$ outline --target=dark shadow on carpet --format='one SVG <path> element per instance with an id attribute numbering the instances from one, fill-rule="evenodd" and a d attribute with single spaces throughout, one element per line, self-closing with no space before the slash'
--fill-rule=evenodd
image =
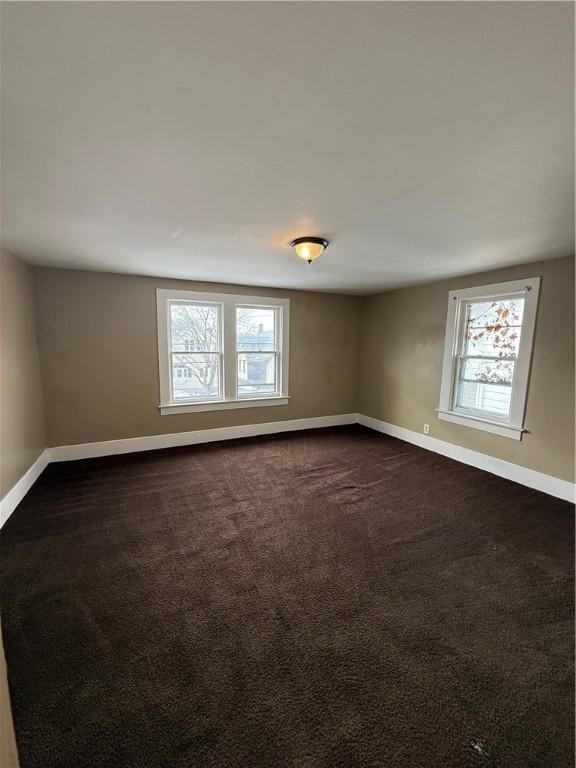
<path id="1" fill-rule="evenodd" d="M 2 620 L 17 739 L 23 768 L 477 768 L 568 768 L 574 765 L 573 632 L 574 507 L 567 503 L 360 427 L 352 427 L 268 437 L 50 465 L 1 532 Z"/>

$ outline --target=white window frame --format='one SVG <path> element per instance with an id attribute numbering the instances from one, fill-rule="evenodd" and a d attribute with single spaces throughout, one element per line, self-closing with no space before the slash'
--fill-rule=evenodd
<path id="1" fill-rule="evenodd" d="M 440 399 L 438 411 L 438 418 L 458 424 L 482 430 L 520 441 L 524 430 L 524 417 L 532 353 L 540 283 L 539 277 L 459 290 L 449 292 Z M 512 385 L 510 413 L 508 417 L 500 419 L 496 416 L 485 417 L 455 406 L 456 386 L 456 378 L 458 374 L 458 358 L 462 346 L 467 303 L 475 301 L 484 301 L 509 298 L 523 297 L 525 301 L 519 349 L 515 364 Z"/>
<path id="2" fill-rule="evenodd" d="M 285 299 L 227 294 L 220 294 L 164 289 L 157 289 L 157 313 L 160 402 L 159 408 L 162 415 L 267 406 L 288 405 L 289 399 L 289 299 Z M 170 330 L 169 312 L 170 302 L 193 302 L 219 305 L 221 322 L 221 397 L 217 399 L 197 400 L 173 400 L 172 393 L 169 334 Z M 237 390 L 238 353 L 236 347 L 236 307 L 274 308 L 276 314 L 276 326 L 278 331 L 277 348 L 277 390 L 274 394 L 245 395 L 238 397 Z"/>

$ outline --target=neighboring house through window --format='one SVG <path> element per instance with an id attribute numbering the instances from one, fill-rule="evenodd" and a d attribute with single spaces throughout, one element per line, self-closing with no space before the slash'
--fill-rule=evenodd
<path id="1" fill-rule="evenodd" d="M 540 279 L 531 279 L 449 292 L 447 323 L 440 400 L 438 412 L 439 418 L 519 440 L 524 430 L 524 417 Z"/>
<path id="2" fill-rule="evenodd" d="M 288 342 L 289 300 L 159 289 L 157 293 L 158 331 L 161 400 L 160 409 L 163 414 L 186 411 L 288 404 Z"/>

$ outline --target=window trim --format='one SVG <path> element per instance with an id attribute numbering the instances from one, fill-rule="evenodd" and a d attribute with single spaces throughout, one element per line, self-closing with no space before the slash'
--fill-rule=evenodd
<path id="1" fill-rule="evenodd" d="M 529 377 L 532 355 L 536 317 L 540 285 L 540 277 L 457 290 L 449 292 L 440 399 L 437 412 L 440 419 L 518 440 L 522 437 Z M 462 336 L 465 311 L 463 310 L 468 302 L 503 298 L 524 295 L 525 300 L 521 335 L 518 355 L 516 359 L 512 386 L 510 415 L 508 419 L 491 418 L 484 416 L 481 412 L 475 413 L 455 408 L 454 403 L 458 358 Z"/>
<path id="2" fill-rule="evenodd" d="M 287 405 L 289 400 L 289 299 L 165 289 L 156 290 L 157 304 L 158 357 L 159 369 L 160 397 L 160 415 L 265 406 Z M 174 401 L 172 397 L 170 369 L 170 336 L 169 307 L 171 301 L 189 301 L 195 303 L 217 304 L 221 306 L 221 351 L 222 397 L 210 400 L 188 400 Z M 238 397 L 237 390 L 236 310 L 236 306 L 253 306 L 274 308 L 278 314 L 278 372 L 278 390 L 274 393 L 257 395 L 252 394 Z"/>
<path id="3" fill-rule="evenodd" d="M 285 313 L 283 305 L 276 303 L 271 305 L 263 303 L 256 304 L 251 301 L 238 301 L 235 305 L 234 342 L 236 384 L 235 391 L 237 401 L 268 399 L 272 399 L 281 395 L 284 376 L 282 365 L 284 358 L 283 351 L 284 347 L 283 330 L 284 317 Z M 242 351 L 237 350 L 237 340 L 236 335 L 237 325 L 236 321 L 237 317 L 236 313 L 239 307 L 244 308 L 263 308 L 273 309 L 275 314 L 275 328 L 278 332 L 277 339 L 275 334 L 275 349 L 268 351 L 264 350 Z M 251 354 L 266 353 L 275 354 L 275 377 L 279 384 L 277 391 L 268 395 L 262 394 L 256 399 L 251 392 L 240 396 L 238 392 L 238 355 L 243 354 Z"/>
<path id="4" fill-rule="evenodd" d="M 204 300 L 189 299 L 190 303 L 201 304 L 216 308 L 219 323 L 218 332 L 218 349 L 212 352 L 206 352 L 206 354 L 211 354 L 218 355 L 219 360 L 218 379 L 219 396 L 211 401 L 214 402 L 224 402 L 224 341 L 223 337 L 224 319 L 224 305 L 222 301 L 202 299 Z M 170 374 L 172 363 L 172 355 L 177 354 L 189 355 L 198 354 L 203 354 L 203 352 L 198 350 L 181 353 L 175 353 L 171 351 L 172 345 L 172 339 L 171 326 L 169 320 L 169 314 L 170 301 L 174 301 L 174 298 L 167 297 L 165 301 L 166 339 L 168 398 L 170 403 L 175 402 L 173 399 L 173 380 Z M 183 405 L 191 403 L 185 400 L 179 404 Z"/>

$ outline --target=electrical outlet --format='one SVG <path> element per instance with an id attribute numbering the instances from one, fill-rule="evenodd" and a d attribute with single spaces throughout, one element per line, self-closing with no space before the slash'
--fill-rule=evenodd
<path id="1" fill-rule="evenodd" d="M 424 424 L 423 429 L 423 433 L 426 435 L 428 435 L 430 431 L 430 425 L 428 424 Z"/>

